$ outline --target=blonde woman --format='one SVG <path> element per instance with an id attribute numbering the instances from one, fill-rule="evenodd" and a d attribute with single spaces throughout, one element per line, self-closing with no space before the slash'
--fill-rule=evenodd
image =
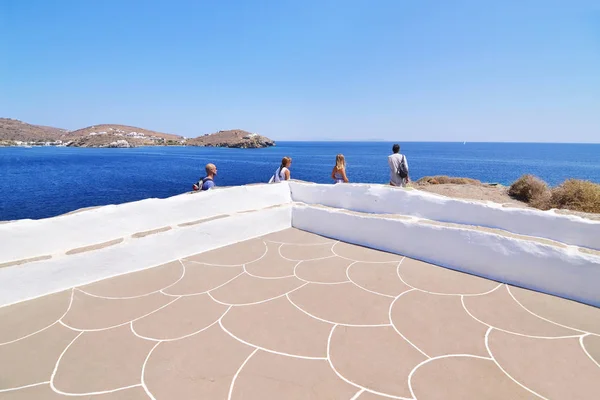
<path id="1" fill-rule="evenodd" d="M 331 176 L 335 183 L 348 183 L 349 181 L 346 175 L 346 169 L 345 158 L 343 154 L 338 154 L 336 157 L 336 162 L 333 168 Z"/>
<path id="2" fill-rule="evenodd" d="M 286 156 L 282 159 L 280 167 L 275 171 L 275 173 L 270 180 L 269 183 L 278 182 L 289 180 L 291 176 L 289 167 L 291 167 L 292 159 Z"/>

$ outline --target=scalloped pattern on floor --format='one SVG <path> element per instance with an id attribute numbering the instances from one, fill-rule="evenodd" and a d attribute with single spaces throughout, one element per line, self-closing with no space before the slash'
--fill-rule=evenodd
<path id="1" fill-rule="evenodd" d="M 123 275 L 13 305 L 0 308 L 0 360 L 12 360 L 0 363 L 0 399 L 65 399 L 69 398 L 166 400 L 173 399 L 422 399 L 595 399 L 600 391 L 600 309 L 507 285 L 392 254 L 332 240 L 295 229 L 290 229 L 170 262 L 164 265 Z"/>

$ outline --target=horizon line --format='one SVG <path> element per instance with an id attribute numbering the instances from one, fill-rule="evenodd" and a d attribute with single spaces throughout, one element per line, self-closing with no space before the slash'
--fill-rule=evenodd
<path id="1" fill-rule="evenodd" d="M 345 143 L 349 142 L 362 143 L 396 143 L 400 144 L 405 143 L 457 143 L 494 144 L 583 144 L 600 145 L 600 142 L 550 142 L 528 141 L 460 141 L 456 140 L 452 141 L 422 140 L 414 140 L 398 141 L 378 139 L 353 139 L 349 140 L 329 139 L 312 140 L 300 139 L 289 139 L 285 140 L 274 140 L 277 142 L 300 142 L 309 143 L 313 142 L 334 143 Z"/>

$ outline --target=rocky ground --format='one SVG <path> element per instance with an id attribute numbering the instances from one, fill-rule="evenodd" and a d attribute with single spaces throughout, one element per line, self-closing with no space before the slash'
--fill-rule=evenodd
<path id="1" fill-rule="evenodd" d="M 483 201 L 491 201 L 516 207 L 529 207 L 526 203 L 511 198 L 508 194 L 508 187 L 500 185 L 491 185 L 451 184 L 423 185 L 416 184 L 412 186 L 416 189 L 438 194 L 449 197 Z"/>
<path id="2" fill-rule="evenodd" d="M 502 204 L 506 207 L 530 208 L 526 203 L 511 198 L 508 194 L 508 187 L 500 185 L 472 184 L 439 184 L 435 185 L 427 184 L 411 184 L 412 188 L 449 197 L 473 200 L 478 201 L 490 201 Z M 577 215 L 586 218 L 596 220 L 600 220 L 600 214 L 586 213 L 568 210 L 556 210 L 557 213 L 572 215 Z"/>

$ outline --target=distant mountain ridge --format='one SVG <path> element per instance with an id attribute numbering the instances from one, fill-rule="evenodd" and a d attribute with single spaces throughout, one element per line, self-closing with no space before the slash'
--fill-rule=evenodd
<path id="1" fill-rule="evenodd" d="M 6 118 L 0 118 L 0 146 L 46 145 L 80 147 L 127 147 L 172 145 L 218 147 L 251 148 L 269 147 L 275 145 L 274 141 L 266 137 L 238 129 L 218 132 L 197 137 L 198 138 L 187 139 L 182 136 L 154 131 L 142 128 L 124 125 L 112 124 L 105 124 L 95 125 L 73 131 L 57 128 L 28 124 L 18 120 Z"/>

